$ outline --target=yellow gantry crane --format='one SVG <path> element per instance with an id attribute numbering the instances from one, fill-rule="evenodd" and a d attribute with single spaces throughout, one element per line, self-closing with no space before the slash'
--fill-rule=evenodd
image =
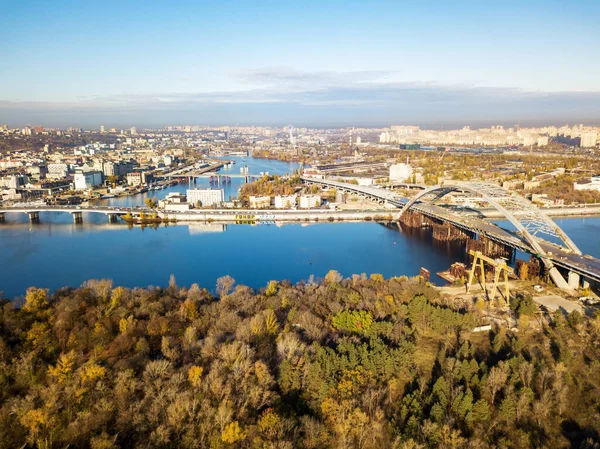
<path id="1" fill-rule="evenodd" d="M 469 254 L 473 256 L 473 261 L 469 276 L 467 287 L 467 293 L 469 292 L 474 280 L 477 269 L 479 267 L 479 279 L 488 296 L 490 301 L 493 301 L 496 295 L 496 289 L 500 290 L 498 284 L 502 273 L 503 277 L 505 290 L 505 300 L 508 301 L 510 297 L 508 279 L 508 275 L 514 273 L 514 269 L 507 265 L 506 260 L 501 258 L 497 259 L 493 259 L 484 255 L 479 251 L 470 250 Z M 485 279 L 484 262 L 494 267 L 494 282 L 491 294 L 487 292 L 487 289 Z"/>

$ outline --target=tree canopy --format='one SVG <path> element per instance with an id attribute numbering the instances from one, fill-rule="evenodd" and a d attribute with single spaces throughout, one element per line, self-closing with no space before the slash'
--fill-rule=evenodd
<path id="1" fill-rule="evenodd" d="M 598 447 L 600 392 L 599 318 L 584 320 L 581 316 L 557 317 L 541 328 L 513 331 L 497 327 L 490 332 L 471 332 L 478 323 L 475 305 L 440 296 L 436 290 L 417 279 L 356 276 L 346 280 L 334 272 L 324 283 L 273 281 L 257 292 L 228 277 L 219 280 L 219 298 L 194 283 L 190 288 L 178 287 L 173 277 L 166 288 L 130 289 L 113 286 L 110 280 L 90 280 L 80 288 L 65 288 L 52 293 L 31 287 L 22 308 L 5 299 L 0 306 L 0 447 L 79 448 L 395 448 L 457 448 Z M 532 313 L 529 298 L 522 298 L 513 306 L 522 315 Z"/>

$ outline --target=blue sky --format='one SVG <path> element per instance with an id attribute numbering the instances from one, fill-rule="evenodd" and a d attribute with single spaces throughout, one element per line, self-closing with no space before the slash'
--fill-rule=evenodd
<path id="1" fill-rule="evenodd" d="M 217 1 L 212 2 L 120 1 L 0 1 L 0 121 L 15 125 L 34 123 L 49 126 L 159 126 L 169 124 L 293 124 L 313 126 L 374 126 L 404 123 L 450 126 L 466 123 L 600 122 L 600 1 L 483 1 L 326 1 L 281 2 Z"/>

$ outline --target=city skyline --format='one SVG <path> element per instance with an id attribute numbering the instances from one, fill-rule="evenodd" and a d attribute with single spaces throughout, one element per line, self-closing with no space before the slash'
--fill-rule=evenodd
<path id="1" fill-rule="evenodd" d="M 600 45 L 600 33 L 590 18 L 600 17 L 600 4 L 581 0 L 565 6 L 556 2 L 504 3 L 496 6 L 464 1 L 458 6 L 435 1 L 427 5 L 328 1 L 312 5 L 290 5 L 239 3 L 167 5 L 133 2 L 124 5 L 113 2 L 82 8 L 65 1 L 46 5 L 16 4 L 0 18 L 0 37 L 9 44 L 0 49 L 3 66 L 0 71 L 0 122 L 18 126 L 36 122 L 44 126 L 117 126 L 160 127 L 177 122 L 217 125 L 234 124 L 321 126 L 388 126 L 395 123 L 450 127 L 459 125 L 597 123 L 600 116 L 600 61 L 592 56 Z"/>

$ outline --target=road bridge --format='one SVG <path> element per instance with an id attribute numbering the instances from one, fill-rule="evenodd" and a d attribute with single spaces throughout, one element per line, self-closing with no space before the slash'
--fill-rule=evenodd
<path id="1" fill-rule="evenodd" d="M 600 260 L 587 255 L 583 255 L 581 251 L 562 229 L 529 201 L 496 185 L 484 183 L 460 183 L 443 186 L 436 186 L 423 190 L 410 200 L 396 195 L 391 191 L 375 187 L 357 185 L 310 177 L 302 177 L 303 182 L 334 188 L 359 195 L 400 209 L 395 218 L 399 220 L 408 210 L 416 210 L 424 215 L 455 226 L 469 233 L 483 236 L 513 248 L 533 255 L 541 260 L 554 283 L 560 288 L 568 291 L 576 288 L 580 282 L 580 276 L 586 279 L 600 282 Z M 436 201 L 455 191 L 469 192 L 494 208 L 516 228 L 516 232 L 510 231 L 477 217 L 463 215 L 454 210 L 435 205 Z M 569 274 L 567 281 L 557 268 L 564 268 Z M 556 243 L 543 239 L 541 235 L 549 236 L 555 239 Z"/>

